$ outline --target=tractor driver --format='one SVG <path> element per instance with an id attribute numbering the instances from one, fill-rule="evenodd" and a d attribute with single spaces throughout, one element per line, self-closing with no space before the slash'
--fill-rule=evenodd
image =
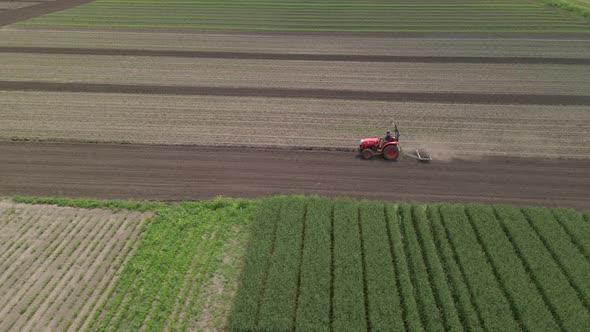
<path id="1" fill-rule="evenodd" d="M 392 136 L 390 131 L 388 129 L 386 132 L 386 135 L 384 139 L 385 142 L 393 142 L 394 140 L 393 136 Z"/>

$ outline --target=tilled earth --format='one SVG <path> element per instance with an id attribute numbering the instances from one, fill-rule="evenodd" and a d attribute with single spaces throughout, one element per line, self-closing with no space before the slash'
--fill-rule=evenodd
<path id="1" fill-rule="evenodd" d="M 19 194 L 82 197 L 88 196 L 109 199 L 149 199 L 170 200 L 209 199 L 219 195 L 239 197 L 255 197 L 274 194 L 313 194 L 391 200 L 426 202 L 463 202 L 504 203 L 585 209 L 590 208 L 590 161 L 577 161 L 542 159 L 497 158 L 472 161 L 456 159 L 422 164 L 405 156 L 393 163 L 378 159 L 368 161 L 359 159 L 354 152 L 340 151 L 314 151 L 232 148 L 114 144 L 52 143 L 34 143 L 0 142 L 0 194 L 8 195 Z"/>

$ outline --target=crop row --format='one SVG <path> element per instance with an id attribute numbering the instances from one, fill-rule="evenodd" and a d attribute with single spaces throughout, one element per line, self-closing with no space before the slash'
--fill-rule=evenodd
<path id="1" fill-rule="evenodd" d="M 436 204 L 430 205 L 396 204 L 339 199 L 334 201 L 320 198 L 280 197 L 261 202 L 255 215 L 245 266 L 229 324 L 229 330 L 316 330 L 320 331 L 361 330 L 514 330 L 579 330 L 590 323 L 589 298 L 590 262 L 586 256 L 588 223 L 583 215 L 573 210 L 523 209 L 508 206 L 456 205 Z"/>
<path id="2" fill-rule="evenodd" d="M 520 31 L 524 26 L 533 31 L 546 31 L 549 26 L 556 30 L 567 31 L 574 30 L 584 32 L 588 27 L 588 22 L 564 15 L 560 15 L 551 9 L 525 1 L 483 1 L 409 2 L 387 1 L 382 2 L 324 1 L 199 1 L 171 2 L 161 0 L 145 1 L 116 1 L 100 0 L 93 3 L 57 13 L 46 15 L 21 23 L 27 25 L 70 26 L 83 26 L 169 28 L 218 29 L 298 31 L 392 31 L 427 30 L 437 28 L 444 30 L 480 30 L 486 27 L 500 29 L 504 31 Z M 452 19 L 442 20 L 435 25 L 425 22 L 424 17 L 432 20 L 439 15 Z M 345 24 L 344 18 L 351 23 Z M 527 22 L 536 22 L 534 26 Z"/>

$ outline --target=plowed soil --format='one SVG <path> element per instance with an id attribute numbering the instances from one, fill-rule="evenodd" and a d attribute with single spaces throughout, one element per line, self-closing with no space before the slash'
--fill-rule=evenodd
<path id="1" fill-rule="evenodd" d="M 583 209 L 589 208 L 590 162 L 586 161 L 504 158 L 473 160 L 453 160 L 422 165 L 407 157 L 393 163 L 378 159 L 368 161 L 359 159 L 354 152 L 338 151 L 311 151 L 234 148 L 182 147 L 147 145 L 28 143 L 0 143 L 0 163 L 1 195 L 26 194 L 58 196 L 88 196 L 109 199 L 154 199 L 169 200 L 206 199 L 221 195 L 240 197 L 254 197 L 273 194 L 317 194 L 331 196 L 348 196 L 364 198 L 426 202 L 434 201 L 453 202 L 476 202 L 569 207 Z"/>

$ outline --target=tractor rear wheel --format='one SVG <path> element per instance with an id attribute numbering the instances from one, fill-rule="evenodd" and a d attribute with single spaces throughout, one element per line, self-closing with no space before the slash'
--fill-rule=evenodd
<path id="1" fill-rule="evenodd" d="M 364 149 L 361 153 L 362 158 L 368 160 L 373 158 L 374 154 L 373 150 L 369 149 Z"/>
<path id="2" fill-rule="evenodd" d="M 388 160 L 393 161 L 397 160 L 399 156 L 399 149 L 397 145 L 389 145 L 383 149 L 383 154 L 384 158 Z"/>

